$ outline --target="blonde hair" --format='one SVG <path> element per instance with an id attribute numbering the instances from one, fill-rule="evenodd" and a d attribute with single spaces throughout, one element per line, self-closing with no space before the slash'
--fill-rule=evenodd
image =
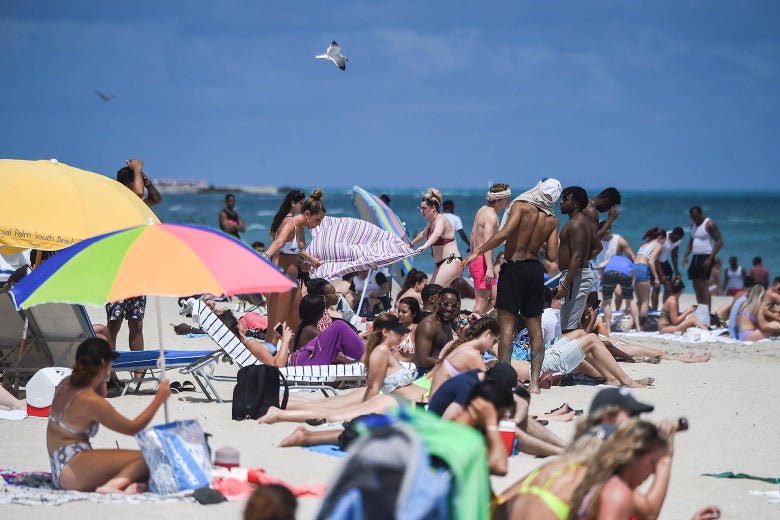
<path id="1" fill-rule="evenodd" d="M 441 192 L 437 189 L 433 188 L 429 188 L 422 194 L 421 200 L 426 202 L 433 206 L 438 210 L 440 209 L 442 202 L 442 196 Z"/>
<path id="2" fill-rule="evenodd" d="M 632 419 L 623 423 L 615 429 L 608 439 L 604 441 L 599 449 L 589 462 L 586 474 L 582 482 L 578 486 L 572 496 L 569 519 L 576 519 L 582 502 L 587 493 L 593 492 L 587 507 L 585 515 L 589 518 L 595 517 L 602 489 L 607 480 L 641 457 L 656 450 L 665 450 L 668 445 L 667 435 L 652 423 L 638 419 Z"/>
<path id="3" fill-rule="evenodd" d="M 322 190 L 318 189 L 314 189 L 309 197 L 302 203 L 301 208 L 301 213 L 309 211 L 311 215 L 317 215 L 326 213 L 326 209 L 324 204 L 322 201 L 323 194 Z"/>
<path id="4" fill-rule="evenodd" d="M 364 353 L 362 360 L 365 366 L 366 373 L 369 373 L 369 365 L 370 357 L 375 347 L 382 343 L 384 337 L 382 331 L 386 329 L 390 321 L 398 319 L 397 316 L 391 313 L 385 313 L 380 315 L 379 315 L 374 319 L 372 332 L 368 336 Z"/>
<path id="5" fill-rule="evenodd" d="M 745 301 L 741 308 L 741 309 L 750 313 L 756 316 L 758 315 L 765 294 L 765 290 L 763 286 L 756 284 L 749 291 Z"/>

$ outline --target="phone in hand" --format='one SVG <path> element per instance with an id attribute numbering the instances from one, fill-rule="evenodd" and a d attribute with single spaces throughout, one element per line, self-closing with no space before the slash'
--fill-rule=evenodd
<path id="1" fill-rule="evenodd" d="M 597 299 L 593 304 L 591 308 L 594 310 L 599 310 L 601 302 L 601 300 Z"/>
<path id="2" fill-rule="evenodd" d="M 282 323 L 280 322 L 281 323 L 277 323 L 273 330 L 275 331 L 278 336 L 282 336 L 284 328 Z"/>

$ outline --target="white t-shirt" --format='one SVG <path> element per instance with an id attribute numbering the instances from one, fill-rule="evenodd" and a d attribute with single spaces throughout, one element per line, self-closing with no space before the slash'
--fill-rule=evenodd
<path id="1" fill-rule="evenodd" d="M 667 236 L 665 241 L 662 245 L 658 258 L 658 262 L 667 262 L 671 251 L 680 246 L 681 240 L 674 242 L 670 239 L 671 232 L 667 232 Z"/>
<path id="2" fill-rule="evenodd" d="M 541 320 L 544 342 L 546 343 L 551 340 L 561 336 L 562 332 L 560 320 L 560 309 L 545 308 L 542 315 Z"/>
<path id="3" fill-rule="evenodd" d="M 462 221 L 460 217 L 452 213 L 446 212 L 442 214 L 449 219 L 453 229 L 453 232 L 457 232 L 459 230 L 463 229 Z"/>

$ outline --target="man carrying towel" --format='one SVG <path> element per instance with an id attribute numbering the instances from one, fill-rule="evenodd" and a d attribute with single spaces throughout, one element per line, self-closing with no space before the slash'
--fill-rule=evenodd
<path id="1" fill-rule="evenodd" d="M 539 261 L 539 250 L 546 244 L 546 259 L 552 262 L 557 261 L 558 249 L 558 219 L 553 210 L 555 203 L 561 195 L 561 185 L 556 179 L 548 178 L 542 180 L 533 188 L 515 198 L 505 212 L 501 229 L 463 261 L 463 267 L 468 266 L 480 255 L 506 242 L 505 249 L 506 262 L 501 267 L 497 291 L 496 306 L 501 326 L 501 336 L 499 340 L 499 362 L 510 363 L 514 339 L 518 330 L 518 314 L 525 318 L 531 341 L 531 366 L 529 392 L 539 394 L 539 380 L 544 351 L 541 317 L 544 307 L 544 268 Z"/>

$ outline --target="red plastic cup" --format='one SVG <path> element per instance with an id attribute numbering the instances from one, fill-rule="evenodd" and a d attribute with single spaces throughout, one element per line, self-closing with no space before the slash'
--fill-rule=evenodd
<path id="1" fill-rule="evenodd" d="M 513 454 L 513 451 L 515 439 L 515 433 L 516 425 L 514 421 L 504 420 L 506 421 L 500 421 L 498 426 L 498 430 L 504 442 L 506 450 L 507 455 L 510 456 Z"/>

